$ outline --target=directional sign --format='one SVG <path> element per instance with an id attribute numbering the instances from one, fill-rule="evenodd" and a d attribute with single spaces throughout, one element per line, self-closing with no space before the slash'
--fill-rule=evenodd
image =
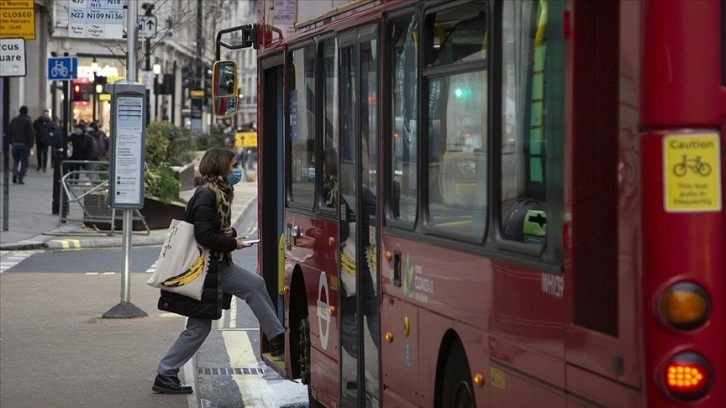
<path id="1" fill-rule="evenodd" d="M 78 57 L 52 57 L 48 59 L 48 80 L 72 80 L 77 78 L 78 70 Z"/>
<path id="2" fill-rule="evenodd" d="M 157 28 L 157 18 L 154 16 L 140 16 L 137 21 L 137 25 L 139 34 L 142 38 L 153 38 L 156 36 Z"/>
<path id="3" fill-rule="evenodd" d="M 26 65 L 25 40 L 21 38 L 17 38 L 13 39 L 0 39 L 0 77 L 21 77 L 26 76 Z"/>

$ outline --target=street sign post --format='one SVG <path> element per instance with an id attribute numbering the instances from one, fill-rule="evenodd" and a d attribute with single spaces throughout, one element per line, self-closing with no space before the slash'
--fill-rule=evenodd
<path id="1" fill-rule="evenodd" d="M 0 77 L 22 77 L 26 76 L 26 63 L 25 40 L 21 38 L 16 38 L 12 39 L 0 39 Z"/>
<path id="2" fill-rule="evenodd" d="M 157 18 L 154 16 L 140 16 L 137 21 L 138 23 L 137 25 L 140 36 L 145 39 L 148 38 L 155 38 L 157 31 Z"/>
<path id="3" fill-rule="evenodd" d="M 50 57 L 48 60 L 48 80 L 53 81 L 60 81 L 77 79 L 78 73 L 78 57 Z"/>

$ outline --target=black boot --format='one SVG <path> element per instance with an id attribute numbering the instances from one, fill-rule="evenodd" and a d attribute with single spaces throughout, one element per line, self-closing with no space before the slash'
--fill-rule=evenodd
<path id="1" fill-rule="evenodd" d="M 270 352 L 271 356 L 276 357 L 284 354 L 284 334 L 280 334 L 269 341 L 270 348 Z"/>
<path id="2" fill-rule="evenodd" d="M 155 393 L 170 394 L 188 394 L 193 392 L 192 387 L 188 385 L 181 384 L 180 380 L 175 376 L 163 376 L 158 374 L 155 379 L 152 389 Z"/>
<path id="3" fill-rule="evenodd" d="M 17 184 L 17 176 L 14 175 L 12 178 L 12 182 L 13 184 Z"/>

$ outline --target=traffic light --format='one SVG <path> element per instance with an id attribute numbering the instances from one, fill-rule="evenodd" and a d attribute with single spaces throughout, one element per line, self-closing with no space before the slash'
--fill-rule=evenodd
<path id="1" fill-rule="evenodd" d="M 91 95 L 93 94 L 93 83 L 86 83 L 74 82 L 71 87 L 72 93 L 72 103 L 89 103 L 91 99 Z"/>

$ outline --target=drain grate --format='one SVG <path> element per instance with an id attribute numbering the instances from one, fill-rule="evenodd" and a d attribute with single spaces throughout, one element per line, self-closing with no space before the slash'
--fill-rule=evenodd
<path id="1" fill-rule="evenodd" d="M 198 374 L 201 375 L 225 376 L 238 375 L 264 375 L 264 370 L 260 368 L 198 368 Z"/>

